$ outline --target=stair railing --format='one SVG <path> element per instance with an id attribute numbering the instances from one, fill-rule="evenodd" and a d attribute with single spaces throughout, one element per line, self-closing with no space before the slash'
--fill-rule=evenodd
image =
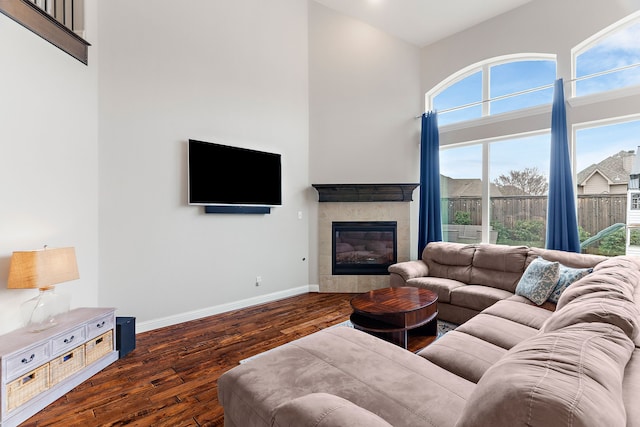
<path id="1" fill-rule="evenodd" d="M 84 0 L 0 0 L 0 12 L 7 16 L 85 64 L 88 64 L 88 42 L 84 40 Z"/>

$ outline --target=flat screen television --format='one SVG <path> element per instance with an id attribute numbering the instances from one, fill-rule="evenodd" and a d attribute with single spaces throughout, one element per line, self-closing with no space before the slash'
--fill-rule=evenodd
<path id="1" fill-rule="evenodd" d="M 189 205 L 217 206 L 282 206 L 281 163 L 281 155 L 267 152 L 190 139 L 188 145 L 188 191 Z"/>

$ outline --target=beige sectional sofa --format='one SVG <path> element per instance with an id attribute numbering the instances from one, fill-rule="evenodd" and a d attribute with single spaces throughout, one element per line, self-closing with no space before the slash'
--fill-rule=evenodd
<path id="1" fill-rule="evenodd" d="M 439 295 L 449 295 L 448 301 L 438 304 L 451 319 L 465 320 L 460 326 L 416 354 L 352 328 L 334 327 L 291 342 L 225 373 L 218 381 L 219 399 L 225 410 L 225 426 L 247 427 L 254 426 L 397 426 L 640 426 L 640 353 L 639 349 L 640 259 L 628 256 L 610 258 L 490 245 L 475 245 L 457 250 L 447 244 L 432 245 L 426 259 L 446 261 L 427 263 L 426 275 L 405 278 L 406 285 L 418 277 L 434 279 Z M 523 277 L 531 276 L 528 266 L 541 256 L 560 260 L 565 265 L 594 268 L 592 272 L 569 285 L 560 295 L 557 304 L 543 303 L 546 309 L 514 294 Z M 412 270 L 426 269 L 413 261 Z M 492 288 L 485 292 L 474 287 Z M 463 286 L 473 287 L 464 293 Z"/>
<path id="2" fill-rule="evenodd" d="M 420 287 L 434 291 L 438 296 L 438 318 L 457 324 L 462 324 L 496 302 L 510 298 L 521 302 L 530 303 L 527 299 L 515 295 L 517 285 L 523 273 L 531 262 L 538 257 L 553 261 L 557 261 L 568 267 L 581 268 L 593 267 L 608 258 L 602 256 L 572 253 L 521 246 L 513 246 L 489 244 L 468 244 L 441 242 L 432 242 L 425 247 L 420 260 L 411 261 L 394 264 L 389 267 L 391 287 L 408 286 Z M 547 303 L 542 307 L 555 311 L 555 304 Z"/>

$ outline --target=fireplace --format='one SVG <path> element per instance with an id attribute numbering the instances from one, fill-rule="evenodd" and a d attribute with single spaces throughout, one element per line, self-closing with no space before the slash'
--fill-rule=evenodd
<path id="1" fill-rule="evenodd" d="M 397 221 L 333 221 L 332 226 L 332 275 L 388 275 L 388 267 L 397 262 Z"/>
<path id="2" fill-rule="evenodd" d="M 359 222 L 374 223 L 379 222 L 396 224 L 393 249 L 396 254 L 390 257 L 398 262 L 410 260 L 411 232 L 411 207 L 412 195 L 418 184 L 397 183 L 379 184 L 312 184 L 318 194 L 318 292 L 341 292 L 360 293 L 389 286 L 388 262 L 377 265 L 350 265 L 342 262 L 334 263 L 335 253 L 334 244 L 336 232 L 332 229 L 334 222 Z M 338 271 L 335 275 L 336 266 Z"/>

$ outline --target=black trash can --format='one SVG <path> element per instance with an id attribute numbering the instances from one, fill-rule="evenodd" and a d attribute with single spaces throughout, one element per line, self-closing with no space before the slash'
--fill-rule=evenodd
<path id="1" fill-rule="evenodd" d="M 116 317 L 116 348 L 119 352 L 119 358 L 122 358 L 135 349 L 136 345 L 135 317 Z"/>

